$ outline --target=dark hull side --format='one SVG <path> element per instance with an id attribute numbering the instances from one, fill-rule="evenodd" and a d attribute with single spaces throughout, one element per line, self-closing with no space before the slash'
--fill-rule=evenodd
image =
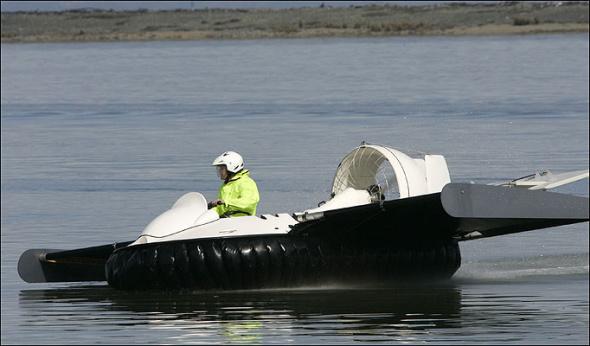
<path id="1" fill-rule="evenodd" d="M 455 240 L 447 239 L 429 243 L 393 241 L 358 242 L 327 240 L 310 237 L 294 237 L 285 235 L 214 239 L 202 239 L 148 244 L 117 249 L 106 261 L 106 277 L 110 286 L 119 289 L 240 289 L 273 288 L 324 285 L 343 283 L 356 283 L 360 284 L 383 283 L 408 279 L 441 279 L 450 277 L 460 268 L 461 260 L 459 246 Z"/>

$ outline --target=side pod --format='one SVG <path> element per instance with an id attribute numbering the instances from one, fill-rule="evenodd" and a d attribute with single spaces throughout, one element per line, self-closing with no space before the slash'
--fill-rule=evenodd
<path id="1" fill-rule="evenodd" d="M 130 242 L 117 243 L 72 250 L 40 249 L 30 249 L 26 251 L 20 256 L 18 264 L 18 272 L 20 277 L 25 281 L 30 283 L 53 282 L 105 281 L 105 264 L 108 258 L 115 249 L 127 246 Z"/>
<path id="2" fill-rule="evenodd" d="M 441 201 L 446 213 L 452 217 L 458 219 L 458 224 L 454 234 L 460 240 L 464 240 L 495 236 L 588 221 L 589 217 L 589 198 L 545 191 L 517 189 L 508 187 L 470 184 L 448 184 L 441 193 Z"/>

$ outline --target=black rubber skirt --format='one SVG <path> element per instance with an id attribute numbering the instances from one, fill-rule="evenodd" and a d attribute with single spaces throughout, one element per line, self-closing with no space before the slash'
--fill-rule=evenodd
<path id="1" fill-rule="evenodd" d="M 456 241 L 450 239 L 436 242 L 407 244 L 380 242 L 364 244 L 323 240 L 305 237 L 279 236 L 203 239 L 146 244 L 118 249 L 108 259 L 105 267 L 107 280 L 110 286 L 121 289 L 242 289 L 312 286 L 345 283 L 381 283 L 406 279 L 439 279 L 451 277 L 460 266 L 461 260 L 459 247 Z"/>

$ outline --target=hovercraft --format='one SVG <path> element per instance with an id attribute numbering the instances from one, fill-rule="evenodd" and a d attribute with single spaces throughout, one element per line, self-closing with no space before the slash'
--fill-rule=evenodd
<path id="1" fill-rule="evenodd" d="M 334 177 L 330 199 L 317 207 L 299 212 L 225 218 L 220 218 L 215 211 L 207 209 L 207 201 L 200 193 L 190 192 L 179 198 L 171 207 L 148 224 L 136 240 L 132 241 L 72 250 L 31 249 L 24 252 L 19 259 L 18 270 L 20 277 L 27 282 L 107 281 L 110 286 L 119 289 L 243 289 L 289 287 L 346 283 L 382 283 L 410 279 L 450 278 L 461 265 L 459 242 L 581 222 L 589 221 L 589 198 L 545 191 L 549 189 L 589 177 L 588 170 L 555 174 L 545 171 L 496 185 L 451 183 L 445 158 L 440 155 L 420 154 L 411 156 L 389 147 L 363 143 L 341 160 Z"/>

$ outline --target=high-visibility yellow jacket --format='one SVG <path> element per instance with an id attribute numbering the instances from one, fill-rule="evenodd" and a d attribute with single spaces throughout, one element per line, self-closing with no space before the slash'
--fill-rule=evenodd
<path id="1" fill-rule="evenodd" d="M 218 199 L 222 200 L 225 204 L 215 207 L 216 211 L 221 217 L 226 216 L 237 216 L 256 215 L 256 208 L 259 201 L 259 193 L 255 181 L 249 177 L 249 171 L 244 169 L 243 169 L 221 185 L 218 194 Z"/>

